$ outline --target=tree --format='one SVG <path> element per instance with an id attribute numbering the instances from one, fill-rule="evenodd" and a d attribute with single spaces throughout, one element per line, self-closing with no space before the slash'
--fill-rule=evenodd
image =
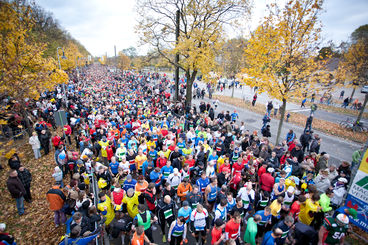
<path id="1" fill-rule="evenodd" d="M 300 98 L 306 93 L 312 93 L 328 81 L 328 74 L 324 68 L 325 62 L 315 59 L 318 53 L 318 42 L 320 38 L 320 31 L 318 19 L 318 14 L 321 12 L 322 0 L 291 0 L 287 2 L 282 10 L 275 4 L 269 6 L 269 15 L 251 36 L 245 49 L 245 59 L 247 63 L 242 71 L 245 75 L 243 76 L 243 81 L 252 87 L 257 86 L 260 92 L 267 92 L 269 96 L 282 101 L 282 106 L 280 109 L 281 117 L 278 128 L 276 142 L 278 144 L 285 115 L 286 105 L 287 101 L 291 98 Z"/>
<path id="2" fill-rule="evenodd" d="M 217 58 L 219 59 L 219 66 L 225 76 L 229 77 L 233 77 L 240 72 L 241 66 L 244 65 L 243 55 L 244 49 L 246 46 L 246 42 L 247 42 L 244 38 L 238 37 L 240 38 L 235 38 L 227 40 L 224 44 L 221 50 L 222 51 Z"/>
<path id="3" fill-rule="evenodd" d="M 27 123 L 27 118 L 26 103 L 28 99 L 38 99 L 41 92 L 53 89 L 55 85 L 66 82 L 68 77 L 65 72 L 57 69 L 57 63 L 52 57 L 44 58 L 43 53 L 47 45 L 31 42 L 28 40 L 30 32 L 34 24 L 31 14 L 31 10 L 29 6 L 19 4 L 16 0 L 10 3 L 6 2 L 0 2 L 0 70 L 2 71 L 0 75 L 0 96 L 9 96 L 19 102 L 21 107 L 21 111 Z"/>
<path id="4" fill-rule="evenodd" d="M 368 39 L 368 24 L 366 24 L 361 26 L 355 30 L 354 31 L 351 35 L 352 44 L 353 43 L 355 43 L 359 41 L 357 40 L 364 39 Z"/>
<path id="5" fill-rule="evenodd" d="M 337 72 L 337 76 L 339 80 L 343 81 L 345 85 L 353 87 L 353 91 L 351 97 L 352 98 L 354 94 L 356 88 L 368 85 L 368 38 L 364 38 L 357 40 L 357 42 L 351 45 L 347 52 L 343 54 L 342 60 L 340 61 L 339 66 Z M 356 124 L 359 124 L 365 107 L 368 99 L 368 94 L 366 94 L 363 106 L 356 120 Z M 351 81 L 346 84 L 346 80 Z"/>
<path id="6" fill-rule="evenodd" d="M 154 47 L 159 54 L 166 59 L 173 65 L 182 69 L 185 73 L 187 86 L 186 97 L 186 105 L 190 107 L 192 98 L 192 86 L 198 72 L 202 73 L 205 79 L 216 64 L 215 58 L 222 45 L 224 34 L 224 26 L 229 23 L 249 12 L 249 2 L 246 0 L 219 0 L 215 1 L 211 0 L 198 1 L 194 0 L 139 0 L 137 8 L 139 16 L 139 23 L 136 29 L 143 43 L 147 43 Z M 176 19 L 176 11 L 180 11 L 179 42 L 175 41 Z M 180 53 L 180 60 L 177 64 L 174 58 L 176 53 Z"/>
<path id="7" fill-rule="evenodd" d="M 122 53 L 129 57 L 131 59 L 137 56 L 138 55 L 137 52 L 136 48 L 131 46 L 132 47 L 127 48 L 122 50 Z"/>
<path id="8" fill-rule="evenodd" d="M 117 58 L 117 67 L 122 70 L 127 70 L 129 69 L 131 65 L 131 61 L 129 57 L 122 52 L 119 52 L 119 54 Z"/>

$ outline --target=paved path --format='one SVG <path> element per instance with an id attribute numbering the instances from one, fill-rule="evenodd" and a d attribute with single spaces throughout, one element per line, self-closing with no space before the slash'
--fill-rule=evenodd
<path id="1" fill-rule="evenodd" d="M 322 109 L 318 109 L 314 114 L 316 118 L 336 123 L 345 120 L 349 117 L 355 119 L 355 116 L 350 116 L 342 114 L 327 111 Z M 243 86 L 242 90 L 240 87 L 234 89 L 234 97 L 244 99 L 247 101 L 252 101 L 254 95 L 254 91 L 248 86 Z M 310 108 L 302 108 L 298 105 L 294 103 L 287 103 L 286 109 L 288 111 L 300 113 L 309 116 L 310 114 Z M 282 102 L 270 98 L 266 93 L 258 94 L 257 103 L 264 104 L 266 112 L 266 106 L 268 102 L 272 100 L 274 104 L 279 102 L 279 105 L 282 105 Z M 231 97 L 232 93 L 232 89 L 225 88 L 223 92 L 216 91 L 215 94 L 218 95 L 223 95 Z M 199 83 L 199 86 L 202 87 L 207 86 L 203 83 Z M 368 123 L 367 119 L 361 121 Z"/>
<path id="2" fill-rule="evenodd" d="M 357 143 L 337 137 L 331 136 L 316 130 L 314 130 L 315 134 L 320 134 L 322 141 L 320 152 L 324 151 L 330 154 L 330 163 L 337 165 L 343 160 L 351 162 L 351 157 L 353 152 L 361 147 L 361 145 Z M 259 131 L 259 136 L 262 123 L 262 118 L 263 116 L 254 112 L 241 108 L 228 104 L 220 102 L 215 114 L 216 117 L 219 111 L 226 110 L 232 111 L 236 109 L 239 115 L 239 121 L 244 121 L 247 129 L 249 129 L 251 132 L 255 130 Z M 281 134 L 283 140 L 286 136 L 287 132 L 292 128 L 296 134 L 298 139 L 304 130 L 304 128 L 290 123 L 284 122 L 283 127 Z M 279 120 L 272 118 L 270 123 L 272 136 L 270 140 L 274 144 L 276 140 L 276 137 Z M 198 106 L 201 100 L 193 100 L 193 104 L 195 104 Z M 211 101 L 205 97 L 206 103 Z"/>

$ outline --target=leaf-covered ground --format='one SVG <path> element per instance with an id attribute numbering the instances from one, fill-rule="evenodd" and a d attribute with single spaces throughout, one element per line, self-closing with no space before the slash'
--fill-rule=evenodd
<path id="1" fill-rule="evenodd" d="M 0 189 L 1 193 L 0 204 L 0 222 L 7 223 L 7 229 L 5 230 L 15 237 L 17 244 L 56 244 L 65 232 L 65 228 L 61 226 L 56 228 L 53 221 L 53 212 L 49 210 L 48 203 L 46 199 L 46 193 L 52 185 L 55 180 L 51 176 L 55 167 L 55 163 L 53 157 L 54 153 L 53 149 L 47 156 L 41 156 L 43 157 L 35 161 L 32 149 L 28 144 L 28 139 L 25 139 L 16 141 L 11 145 L 3 147 L 7 152 L 12 148 L 16 148 L 18 153 L 20 153 L 21 163 L 30 170 L 33 179 L 31 189 L 33 200 L 32 204 L 25 202 L 25 215 L 18 216 L 15 201 L 10 195 L 7 189 L 6 183 L 8 176 L 8 172 L 9 168 L 7 163 L 7 159 L 4 158 L 0 161 L 4 169 L 0 171 Z"/>

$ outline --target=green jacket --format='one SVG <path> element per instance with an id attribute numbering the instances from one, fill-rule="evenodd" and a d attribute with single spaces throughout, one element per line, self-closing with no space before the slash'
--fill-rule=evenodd
<path id="1" fill-rule="evenodd" d="M 330 207 L 330 199 L 324 192 L 320 197 L 319 203 L 322 208 L 323 213 L 324 212 L 328 212 L 332 210 L 332 207 Z"/>
<path id="2" fill-rule="evenodd" d="M 250 243 L 252 245 L 256 245 L 256 239 L 257 229 L 257 225 L 254 221 L 254 218 L 252 217 L 248 219 L 247 226 L 244 236 L 244 239 L 245 243 Z"/>
<path id="3" fill-rule="evenodd" d="M 360 150 L 355 151 L 352 155 L 352 162 L 357 163 L 359 163 L 360 162 L 361 154 Z"/>

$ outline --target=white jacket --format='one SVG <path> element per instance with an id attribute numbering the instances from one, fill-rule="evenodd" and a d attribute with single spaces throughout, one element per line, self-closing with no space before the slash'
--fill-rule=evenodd
<path id="1" fill-rule="evenodd" d="M 29 139 L 29 144 L 31 144 L 33 150 L 34 149 L 40 149 L 40 142 L 38 138 L 38 136 L 31 136 Z"/>

